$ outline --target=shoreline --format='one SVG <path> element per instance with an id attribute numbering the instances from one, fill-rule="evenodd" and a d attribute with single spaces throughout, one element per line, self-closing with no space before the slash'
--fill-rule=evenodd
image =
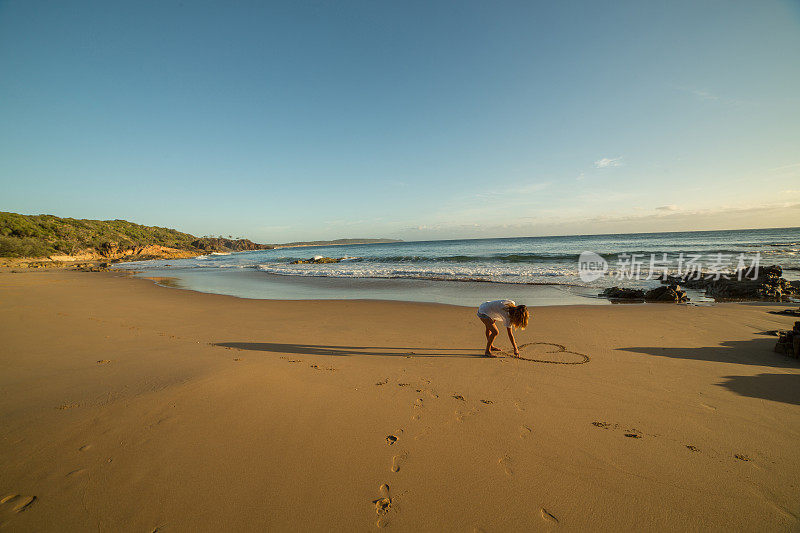
<path id="1" fill-rule="evenodd" d="M 608 305 L 613 303 L 606 299 L 598 297 L 595 290 L 561 284 L 549 284 L 495 283 L 490 281 L 458 280 L 442 280 L 400 277 L 392 278 L 358 278 L 272 274 L 255 269 L 145 269 L 136 271 L 135 277 L 148 278 L 173 278 L 172 287 L 210 294 L 222 294 L 248 299 L 281 301 L 352 300 L 423 302 L 450 304 L 466 307 L 476 306 L 486 299 L 497 299 L 508 298 L 517 301 L 525 301 L 535 306 L 554 305 Z M 112 269 L 111 272 L 127 272 L 123 269 Z"/>

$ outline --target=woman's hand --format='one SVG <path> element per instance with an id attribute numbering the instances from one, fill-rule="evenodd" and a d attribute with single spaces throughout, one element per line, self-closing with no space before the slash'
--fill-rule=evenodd
<path id="1" fill-rule="evenodd" d="M 510 341 L 513 348 L 515 357 L 519 357 L 519 350 L 516 343 L 513 333 L 512 327 L 508 327 L 507 330 L 508 336 Z"/>

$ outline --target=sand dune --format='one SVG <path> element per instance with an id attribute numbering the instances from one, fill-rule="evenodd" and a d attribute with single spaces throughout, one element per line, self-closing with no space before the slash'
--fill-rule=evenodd
<path id="1" fill-rule="evenodd" d="M 484 335 L 473 309 L 445 305 L 363 301 L 279 301 L 247 300 L 158 287 L 150 282 L 114 274 L 53 271 L 0 274 L 0 523 L 9 531 L 97 530 L 106 531 L 366 531 L 383 527 L 396 531 L 705 530 L 786 531 L 799 529 L 800 364 L 772 352 L 775 338 L 764 333 L 790 327 L 794 318 L 767 313 L 778 305 L 728 304 L 705 307 L 661 305 L 537 307 L 530 328 L 518 335 L 523 359 L 481 357 Z"/>

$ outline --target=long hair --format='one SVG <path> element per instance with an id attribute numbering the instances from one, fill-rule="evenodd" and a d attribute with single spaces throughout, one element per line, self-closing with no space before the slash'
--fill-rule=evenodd
<path id="1" fill-rule="evenodd" d="M 516 327 L 520 329 L 524 329 L 527 327 L 529 320 L 529 313 L 527 307 L 524 305 L 519 305 L 517 306 L 508 308 L 511 324 Z"/>

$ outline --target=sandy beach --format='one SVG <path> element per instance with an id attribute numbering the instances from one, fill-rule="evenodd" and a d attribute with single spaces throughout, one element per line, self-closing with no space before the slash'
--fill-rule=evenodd
<path id="1" fill-rule="evenodd" d="M 122 274 L 55 271 L 0 272 L 0 524 L 7 531 L 369 531 L 382 527 L 397 531 L 731 531 L 798 531 L 800 471 L 800 364 L 772 351 L 776 339 L 768 331 L 791 328 L 794 318 L 768 313 L 789 306 L 776 304 L 562 306 L 534 308 L 530 327 L 517 335 L 524 358 L 577 364 L 552 364 L 507 358 L 482 359 L 483 331 L 473 308 L 434 304 L 370 301 L 286 301 L 252 300 L 167 288 Z M 498 345 L 508 350 L 508 340 L 501 334 Z"/>

